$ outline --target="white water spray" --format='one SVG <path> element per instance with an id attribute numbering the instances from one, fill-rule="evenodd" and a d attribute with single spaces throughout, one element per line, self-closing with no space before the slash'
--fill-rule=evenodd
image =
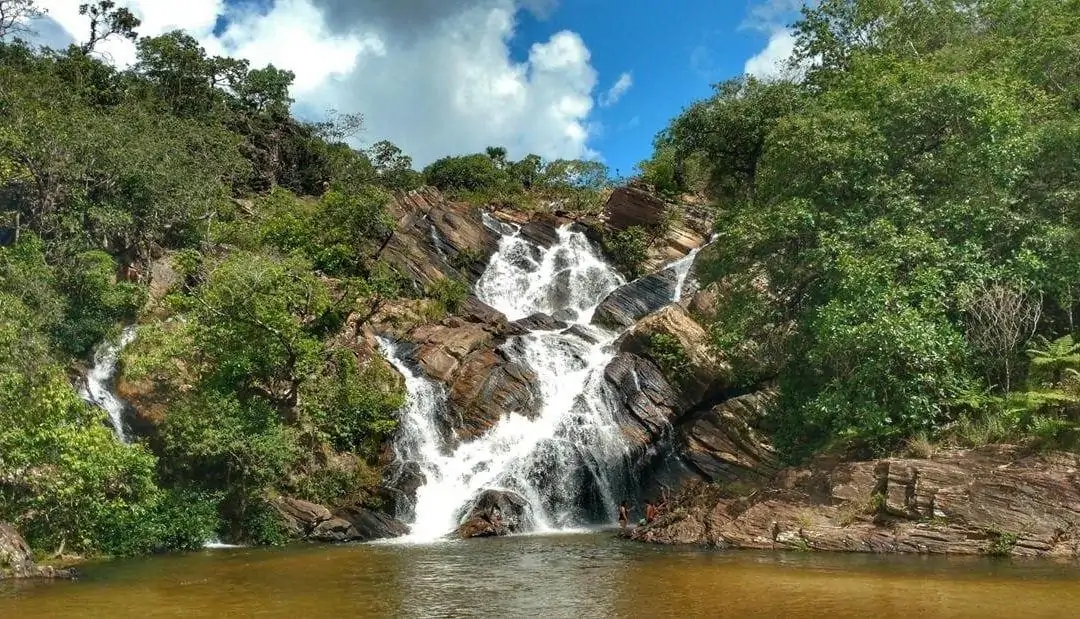
<path id="1" fill-rule="evenodd" d="M 124 328 L 117 342 L 104 341 L 95 349 L 92 367 L 88 371 L 85 383 L 80 390 L 80 396 L 89 403 L 99 407 L 106 411 L 117 439 L 124 443 L 129 442 L 123 424 L 123 413 L 125 409 L 125 403 L 113 393 L 114 383 L 119 357 L 124 348 L 134 341 L 136 334 L 136 327 L 132 325 Z"/>
<path id="2" fill-rule="evenodd" d="M 397 463 L 418 468 L 425 480 L 417 490 L 410 535 L 403 539 L 408 542 L 435 541 L 454 531 L 477 496 L 485 489 L 511 490 L 529 501 L 536 531 L 563 530 L 589 522 L 610 520 L 629 473 L 629 452 L 605 387 L 604 370 L 614 356 L 613 340 L 619 335 L 588 324 L 598 303 L 625 281 L 599 257 L 585 235 L 568 227 L 559 228 L 557 242 L 547 250 L 520 237 L 520 228 L 485 216 L 485 225 L 503 235 L 497 252 L 476 285 L 476 296 L 514 321 L 542 311 L 574 325 L 573 331 L 534 331 L 503 344 L 505 354 L 535 371 L 541 402 L 540 412 L 531 419 L 511 410 L 486 434 L 447 450 L 437 422 L 446 412 L 446 393 L 442 385 L 421 376 L 403 361 L 399 351 L 391 342 L 381 341 L 384 353 L 404 376 L 409 396 L 395 446 Z M 674 266 L 679 274 L 678 296 L 694 259 L 691 254 Z"/>

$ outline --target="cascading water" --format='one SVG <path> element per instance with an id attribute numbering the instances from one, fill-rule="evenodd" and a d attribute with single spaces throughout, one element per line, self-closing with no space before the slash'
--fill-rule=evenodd
<path id="1" fill-rule="evenodd" d="M 132 325 L 124 328 L 117 342 L 103 341 L 94 351 L 93 364 L 87 374 L 85 383 L 80 390 L 81 397 L 88 402 L 106 411 L 115 434 L 122 443 L 128 442 L 123 422 L 123 415 L 126 405 L 112 392 L 119 356 L 124 348 L 134 341 L 137 329 Z"/>
<path id="2" fill-rule="evenodd" d="M 717 235 L 713 235 L 707 243 L 693 249 L 685 256 L 677 260 L 670 264 L 669 268 L 674 270 L 677 278 L 673 301 L 677 302 L 681 301 L 685 289 L 686 283 L 692 269 L 695 259 L 701 250 L 715 242 Z"/>
<path id="3" fill-rule="evenodd" d="M 617 420 L 615 407 L 608 403 L 603 373 L 615 353 L 612 343 L 618 334 L 588 325 L 598 303 L 625 281 L 599 257 L 585 235 L 568 227 L 559 228 L 556 244 L 545 250 L 521 237 L 519 227 L 485 217 L 487 226 L 503 235 L 498 250 L 476 285 L 476 297 L 515 320 L 543 312 L 575 326 L 562 330 L 536 330 L 503 344 L 503 353 L 534 370 L 542 404 L 539 413 L 531 419 L 512 411 L 484 435 L 448 450 L 437 426 L 447 401 L 444 388 L 408 367 L 393 344 L 382 340 L 383 351 L 405 378 L 409 396 L 395 447 L 398 466 L 411 466 L 424 476 L 409 514 L 413 523 L 407 541 L 433 541 L 453 532 L 478 495 L 486 489 L 511 490 L 529 500 L 533 527 L 540 531 L 571 528 L 585 523 L 612 521 L 614 506 L 623 495 L 630 472 L 628 451 Z M 680 291 L 693 258 L 688 256 L 679 280 Z"/>

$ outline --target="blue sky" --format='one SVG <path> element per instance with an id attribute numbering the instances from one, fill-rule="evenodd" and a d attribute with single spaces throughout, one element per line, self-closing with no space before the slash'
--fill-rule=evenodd
<path id="1" fill-rule="evenodd" d="M 547 20 L 538 20 L 526 12 L 521 13 L 521 25 L 512 46 L 516 58 L 523 60 L 532 41 L 545 39 L 558 30 L 569 29 L 580 34 L 591 52 L 592 63 L 599 75 L 599 89 L 607 89 L 626 71 L 633 75 L 633 85 L 614 106 L 596 108 L 595 116 L 602 126 L 601 132 L 589 142 L 612 168 L 628 175 L 637 163 L 650 155 L 653 136 L 693 100 L 709 96 L 713 84 L 742 74 L 747 60 L 762 50 L 769 41 L 769 33 L 746 23 L 751 5 L 739 0 L 564 0 Z"/>
<path id="2" fill-rule="evenodd" d="M 491 145 L 506 146 L 512 159 L 532 152 L 547 158 L 599 157 L 615 172 L 630 176 L 636 164 L 650 155 L 653 136 L 687 105 L 711 94 L 711 85 L 750 70 L 760 76 L 774 71 L 775 62 L 790 54 L 792 41 L 786 30 L 802 0 L 116 0 L 141 18 L 140 35 L 154 36 L 179 28 L 195 36 L 210 54 L 248 58 L 254 67 L 271 64 L 294 72 L 294 111 L 303 118 L 323 118 L 328 110 L 364 114 L 366 130 L 353 141 L 360 148 L 386 138 L 400 145 L 421 167 L 443 155 L 478 152 Z M 42 41 L 59 46 L 86 36 L 86 18 L 77 14 L 81 0 L 37 0 L 50 14 L 39 26 Z M 102 55 L 125 67 L 136 59 L 131 41 L 114 40 L 99 47 Z M 610 97 L 610 90 L 624 75 L 622 97 Z"/>

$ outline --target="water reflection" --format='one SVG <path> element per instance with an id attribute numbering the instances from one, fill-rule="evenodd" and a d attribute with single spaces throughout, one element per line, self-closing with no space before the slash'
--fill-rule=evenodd
<path id="1" fill-rule="evenodd" d="M 1080 570 L 1073 564 L 997 561 L 980 558 L 883 557 L 867 555 L 732 553 L 642 546 L 614 539 L 610 534 L 591 534 L 523 537 L 426 545 L 304 546 L 286 549 L 235 549 L 89 565 L 78 583 L 0 583 L 0 617 L 471 617 L 829 617 L 833 619 L 873 617 L 1071 617 L 1080 600 Z"/>

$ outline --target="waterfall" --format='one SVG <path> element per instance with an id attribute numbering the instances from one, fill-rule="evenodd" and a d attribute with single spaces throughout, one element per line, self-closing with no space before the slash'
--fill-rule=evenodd
<path id="1" fill-rule="evenodd" d="M 104 341 L 98 345 L 94 352 L 93 363 L 87 374 L 85 383 L 80 389 L 80 395 L 85 401 L 106 411 L 115 434 L 122 443 L 128 442 L 123 422 L 123 414 L 127 405 L 113 393 L 114 383 L 119 357 L 124 348 L 134 341 L 137 332 L 134 324 L 124 328 L 117 342 Z"/>
<path id="2" fill-rule="evenodd" d="M 700 251 L 713 243 L 717 239 L 717 235 L 713 234 L 708 241 L 704 244 L 691 250 L 687 255 L 671 263 L 669 267 L 675 271 L 677 278 L 675 292 L 673 296 L 673 301 L 677 303 L 682 300 L 687 280 L 692 270 L 694 262 Z"/>
<path id="3" fill-rule="evenodd" d="M 408 398 L 395 444 L 396 463 L 418 469 L 422 474 L 411 511 L 411 532 L 405 541 L 434 541 L 454 531 L 480 492 L 487 489 L 510 490 L 529 500 L 535 528 L 540 531 L 560 530 L 595 522 L 612 522 L 615 506 L 629 488 L 629 452 L 605 385 L 604 370 L 616 353 L 613 343 L 618 334 L 588 324 L 596 307 L 613 290 L 626 282 L 602 260 L 584 234 L 567 225 L 558 230 L 557 241 L 551 248 L 541 248 L 520 236 L 520 227 L 485 217 L 485 225 L 504 236 L 476 286 L 476 296 L 514 321 L 542 311 L 574 326 L 563 330 L 535 330 L 506 342 L 501 349 L 509 358 L 533 369 L 541 399 L 540 413 L 531 418 L 510 410 L 491 430 L 473 440 L 448 448 L 437 427 L 446 407 L 445 387 L 421 375 L 404 361 L 400 350 L 390 341 L 380 340 L 383 352 L 405 378 Z M 680 278 L 680 290 L 693 258 L 689 255 Z"/>

